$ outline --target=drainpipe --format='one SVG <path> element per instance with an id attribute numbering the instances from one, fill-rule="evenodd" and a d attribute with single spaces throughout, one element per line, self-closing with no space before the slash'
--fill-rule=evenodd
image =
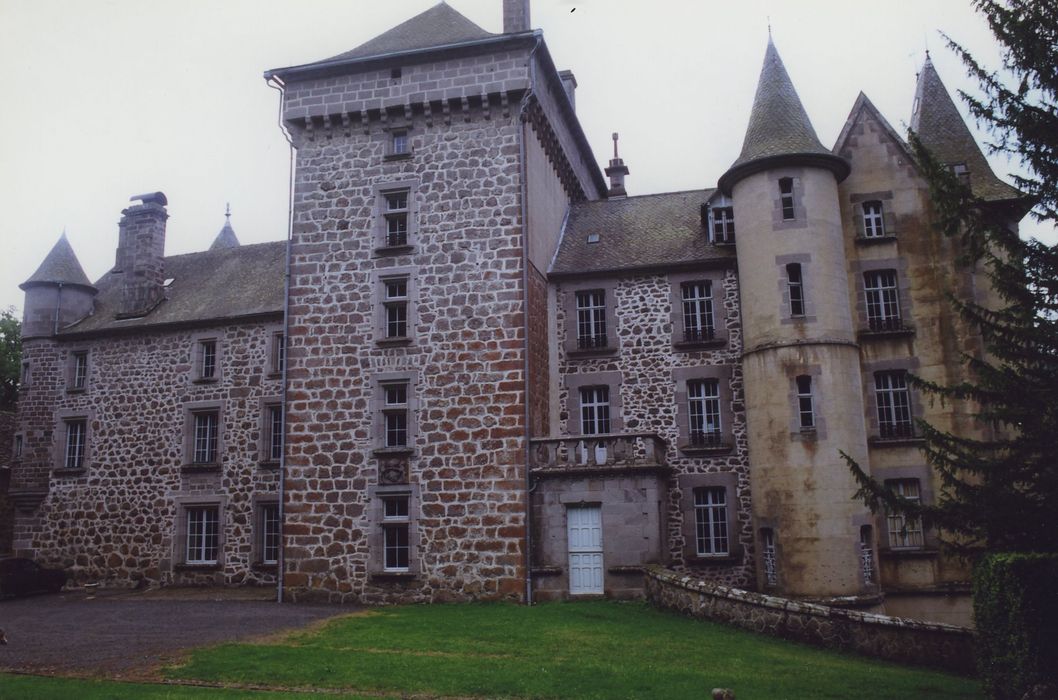
<path id="1" fill-rule="evenodd" d="M 529 87 L 521 101 L 519 111 L 519 140 L 522 241 L 522 274 L 524 337 L 524 397 L 525 445 L 524 452 L 525 474 L 525 597 L 527 606 L 533 604 L 531 564 L 532 551 L 531 518 L 531 493 L 533 488 L 530 475 L 532 430 L 531 423 L 529 371 L 530 362 L 529 331 L 529 273 L 528 242 L 529 230 L 528 221 L 527 162 L 526 133 L 529 104 L 535 92 L 536 78 L 534 60 L 535 54 L 541 43 L 541 36 L 537 34 L 535 43 L 528 57 Z"/>
<path id="2" fill-rule="evenodd" d="M 288 225 L 284 274 L 283 341 L 285 346 L 283 352 L 284 361 L 281 371 L 281 411 L 283 418 L 283 433 L 281 437 L 281 454 L 279 468 L 279 497 L 278 506 L 281 531 L 281 545 L 285 544 L 282 537 L 282 530 L 285 520 L 286 436 L 288 432 L 287 407 L 289 352 L 290 345 L 289 326 L 289 308 L 292 244 L 293 193 L 295 149 L 292 138 L 283 121 L 284 84 L 276 75 L 267 79 L 267 84 L 279 92 L 279 105 L 278 124 L 289 146 L 288 205 Z M 284 599 L 285 546 L 280 546 L 277 568 L 277 602 L 281 604 Z"/>
<path id="3" fill-rule="evenodd" d="M 59 328 L 59 322 L 61 306 L 61 294 L 63 286 L 63 282 L 58 282 L 56 302 L 53 321 L 53 335 L 57 335 Z"/>

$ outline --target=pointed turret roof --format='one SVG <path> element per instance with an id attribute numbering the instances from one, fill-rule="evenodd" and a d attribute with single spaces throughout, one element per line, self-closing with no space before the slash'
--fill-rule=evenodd
<path id="1" fill-rule="evenodd" d="M 85 273 L 64 232 L 33 275 L 19 286 L 24 290 L 32 285 L 49 284 L 78 285 L 92 290 L 96 289 L 92 284 Z"/>
<path id="2" fill-rule="evenodd" d="M 720 179 L 720 188 L 728 194 L 737 181 L 755 172 L 791 162 L 810 164 L 831 169 L 840 181 L 848 175 L 849 165 L 823 146 L 819 140 L 774 44 L 770 36 L 741 153 L 729 169 Z"/>
<path id="3" fill-rule="evenodd" d="M 218 234 L 209 249 L 214 250 L 226 248 L 235 248 L 241 245 L 231 225 L 230 218 L 231 214 L 230 210 L 230 206 L 228 206 L 225 214 L 226 220 L 224 225 Z"/>
<path id="4" fill-rule="evenodd" d="M 948 165 L 964 163 L 969 171 L 971 190 L 979 197 L 986 200 L 1001 200 L 1019 198 L 1023 195 L 1016 189 L 1000 180 L 994 173 L 951 97 L 940 78 L 928 54 L 918 78 L 910 128 L 940 162 Z"/>

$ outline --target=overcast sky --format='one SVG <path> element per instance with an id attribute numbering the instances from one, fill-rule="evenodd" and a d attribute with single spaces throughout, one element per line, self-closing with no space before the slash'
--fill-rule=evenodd
<path id="1" fill-rule="evenodd" d="M 5 75 L 0 127 L 0 308 L 23 305 L 18 284 L 33 272 L 64 229 L 90 278 L 97 279 L 113 264 L 120 213 L 131 195 L 162 189 L 170 200 L 166 250 L 169 255 L 206 249 L 223 224 L 225 202 L 231 202 L 233 227 L 243 244 L 285 238 L 289 151 L 277 125 L 278 96 L 260 77 L 265 69 L 311 62 L 350 49 L 434 4 L 433 0 L 184 0 L 164 3 L 140 0 L 0 0 L 0 59 Z M 573 69 L 578 81 L 577 111 L 601 166 L 610 155 L 612 131 L 621 132 L 621 154 L 631 171 L 627 184 L 630 195 L 710 187 L 738 155 L 766 43 L 769 17 L 774 39 L 823 144 L 832 146 L 859 91 L 863 90 L 901 134 L 910 116 L 916 74 L 928 46 L 948 90 L 973 89 L 959 63 L 943 46 L 936 30 L 948 32 L 988 65 L 999 64 L 994 39 L 966 0 L 798 0 L 740 0 L 733 2 L 689 0 L 533 0 L 532 24 L 543 32 L 558 69 Z M 488 31 L 502 31 L 501 0 L 449 0 L 449 4 Z M 1002 177 L 1015 166 L 1001 157 L 990 160 Z M 1053 231 L 1038 234 L 1053 243 Z"/>

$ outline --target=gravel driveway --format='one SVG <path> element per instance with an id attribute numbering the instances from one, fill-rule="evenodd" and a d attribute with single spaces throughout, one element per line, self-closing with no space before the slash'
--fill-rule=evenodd
<path id="1" fill-rule="evenodd" d="M 306 625 L 315 621 L 351 612 L 350 608 L 324 605 L 280 604 L 264 600 L 250 600 L 236 592 L 223 599 L 224 592 L 167 591 L 139 593 L 104 594 L 88 599 L 82 591 L 57 594 L 0 601 L 0 628 L 6 633 L 9 643 L 0 647 L 0 670 L 24 670 L 37 672 L 86 673 L 114 676 L 137 676 L 162 663 L 170 661 L 183 649 L 262 635 Z"/>

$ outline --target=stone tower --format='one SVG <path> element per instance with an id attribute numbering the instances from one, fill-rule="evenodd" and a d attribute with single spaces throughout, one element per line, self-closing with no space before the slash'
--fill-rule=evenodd
<path id="1" fill-rule="evenodd" d="M 718 182 L 722 191 L 733 198 L 734 215 L 739 227 L 737 252 L 742 300 L 744 343 L 743 366 L 748 424 L 753 512 L 759 550 L 771 559 L 759 567 L 761 577 L 771 574 L 771 585 L 787 595 L 818 597 L 858 595 L 864 591 L 859 565 L 859 528 L 871 521 L 862 504 L 851 499 L 856 487 L 839 449 L 866 465 L 867 448 L 859 358 L 852 318 L 837 184 L 849 174 L 849 164 L 821 145 L 776 49 L 770 38 L 741 155 Z"/>

